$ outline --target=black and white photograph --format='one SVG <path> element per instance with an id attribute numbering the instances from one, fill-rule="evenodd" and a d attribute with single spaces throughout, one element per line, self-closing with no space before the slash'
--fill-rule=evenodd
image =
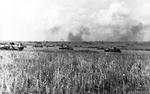
<path id="1" fill-rule="evenodd" d="M 0 94 L 150 94 L 150 0 L 0 0 Z"/>

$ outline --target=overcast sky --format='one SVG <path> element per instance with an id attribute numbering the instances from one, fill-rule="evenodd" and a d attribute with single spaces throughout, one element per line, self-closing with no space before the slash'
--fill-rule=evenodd
<path id="1" fill-rule="evenodd" d="M 0 0 L 0 40 L 17 40 L 21 41 L 32 40 L 41 40 L 41 41 L 45 40 L 52 41 L 69 40 L 73 41 L 74 40 L 125 40 L 127 39 L 132 40 L 136 40 L 138 39 L 148 41 L 146 40 L 150 40 L 149 36 L 150 36 L 149 26 L 150 22 L 150 0 Z M 118 36 L 114 38 L 115 34 Z"/>

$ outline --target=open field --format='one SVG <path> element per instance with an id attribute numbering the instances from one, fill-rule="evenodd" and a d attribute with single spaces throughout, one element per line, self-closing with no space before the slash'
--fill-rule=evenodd
<path id="1" fill-rule="evenodd" d="M 25 42 L 21 42 L 24 44 L 29 47 L 42 47 L 40 48 L 45 47 L 57 47 L 61 45 L 62 44 L 68 44 L 72 46 L 72 47 L 76 47 L 89 48 L 99 48 L 101 49 L 109 47 L 117 47 L 123 50 L 143 50 L 150 51 L 150 42 L 130 42 L 132 41 L 128 42 L 111 42 L 97 41 L 85 42 L 87 41 L 79 42 L 71 42 L 67 41 L 61 42 L 63 41 L 59 42 L 55 42 L 43 41 L 29 41 Z M 0 45 L 4 44 L 9 43 L 9 41 L 0 41 Z"/>
<path id="2" fill-rule="evenodd" d="M 123 50 L 143 50 L 150 51 L 150 42 L 111 42 L 97 41 L 91 42 L 93 41 L 89 42 L 66 42 L 68 41 L 60 42 L 49 42 L 47 41 L 39 42 L 35 41 L 37 42 L 24 42 L 25 45 L 30 46 L 39 47 L 37 46 L 50 47 L 57 47 L 61 45 L 62 44 L 68 44 L 72 46 L 72 47 L 76 47 L 89 48 L 99 48 L 101 49 L 109 47 L 117 47 Z"/>
<path id="3" fill-rule="evenodd" d="M 72 51 L 63 50 L 59 50 L 55 47 L 51 48 L 42 47 L 44 48 L 36 48 L 30 47 L 32 48 L 26 48 L 22 51 L 4 51 L 0 50 L 0 94 L 150 94 L 150 52 L 146 51 L 139 51 L 123 50 L 122 53 L 116 53 L 110 52 L 106 53 L 101 50 L 97 50 L 93 49 L 87 50 L 77 48 Z"/>

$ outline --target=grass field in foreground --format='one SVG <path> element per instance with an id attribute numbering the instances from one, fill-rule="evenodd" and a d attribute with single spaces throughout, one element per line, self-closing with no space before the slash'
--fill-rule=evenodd
<path id="1" fill-rule="evenodd" d="M 0 51 L 0 94 L 149 94 L 150 92 L 150 54 L 132 54 L 128 53 L 126 54 L 112 53 L 94 52 L 90 51 L 86 52 L 68 51 L 70 52 L 64 51 L 45 52 L 39 51 L 21 51 L 23 52 L 15 51 Z"/>

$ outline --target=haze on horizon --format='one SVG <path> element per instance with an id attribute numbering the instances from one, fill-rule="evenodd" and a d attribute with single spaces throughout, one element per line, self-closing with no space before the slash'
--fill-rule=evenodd
<path id="1" fill-rule="evenodd" d="M 150 11 L 149 13 L 150 6 L 150 0 L 1 0 L 0 3 L 0 40 L 7 41 L 9 40 L 14 41 L 58 41 L 68 40 L 71 41 L 97 41 L 101 40 L 112 41 L 150 41 Z"/>

